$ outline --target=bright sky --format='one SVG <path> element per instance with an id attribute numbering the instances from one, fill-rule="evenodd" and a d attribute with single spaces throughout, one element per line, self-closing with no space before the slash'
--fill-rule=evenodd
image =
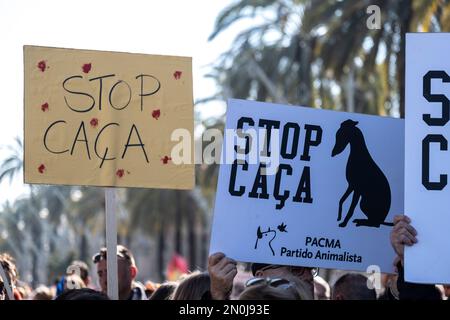
<path id="1" fill-rule="evenodd" d="M 5 146 L 13 143 L 14 136 L 23 137 L 23 45 L 34 45 L 131 52 L 153 54 L 188 56 L 193 57 L 194 100 L 210 96 L 217 91 L 213 81 L 203 77 L 209 71 L 207 65 L 214 61 L 220 54 L 228 49 L 236 33 L 249 22 L 245 22 L 232 28 L 211 42 L 206 41 L 213 30 L 215 20 L 219 12 L 235 1 L 229 0 L 188 1 L 184 0 L 68 0 L 0 0 L 0 30 L 2 30 L 0 91 L 2 116 L 0 128 L 0 145 Z M 5 180 L 0 186 L 0 203 L 14 199 L 26 189 L 22 182 L 24 177 L 20 176 L 11 185 Z M 214 102 L 198 106 L 196 110 L 204 117 L 219 115 L 224 112 L 224 102 Z M 5 156 L 5 150 L 0 150 L 0 162 Z"/>

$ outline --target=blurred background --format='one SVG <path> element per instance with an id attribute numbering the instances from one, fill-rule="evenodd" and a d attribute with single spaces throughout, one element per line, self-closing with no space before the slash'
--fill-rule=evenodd
<path id="1" fill-rule="evenodd" d="M 105 244 L 104 193 L 103 188 L 32 185 L 23 185 L 23 66 L 22 45 L 34 45 L 188 56 L 193 57 L 196 138 L 202 146 L 202 132 L 210 127 L 223 130 L 226 98 L 237 98 L 398 117 L 404 116 L 405 32 L 448 32 L 450 28 L 450 0 L 339 0 L 290 0 L 270 1 L 266 0 L 156 1 L 50 1 L 0 0 L 0 27 L 2 31 L 0 92 L 2 116 L 0 130 L 0 252 L 8 251 L 16 258 L 21 278 L 35 287 L 39 284 L 51 284 L 64 273 L 71 260 L 78 259 L 91 263 L 91 257 Z M 118 242 L 133 250 L 140 271 L 138 279 L 160 281 L 173 276 L 173 270 L 187 268 L 192 270 L 206 267 L 218 169 L 218 165 L 196 165 L 196 188 L 191 191 L 144 189 L 119 189 Z M 377 5 L 380 14 L 378 24 L 367 23 L 372 14 L 366 11 L 370 5 Z"/>

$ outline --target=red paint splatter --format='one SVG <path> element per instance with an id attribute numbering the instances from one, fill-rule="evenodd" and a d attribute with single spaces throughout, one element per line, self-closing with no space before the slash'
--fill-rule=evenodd
<path id="1" fill-rule="evenodd" d="M 161 158 L 161 160 L 163 163 L 164 164 L 168 164 L 168 161 L 172 160 L 171 157 L 165 156 L 163 157 L 165 158 Z"/>
<path id="2" fill-rule="evenodd" d="M 93 118 L 90 120 L 90 124 L 93 128 L 97 127 L 98 123 L 98 119 L 97 118 Z"/>
<path id="3" fill-rule="evenodd" d="M 39 62 L 37 66 L 43 73 L 45 71 L 47 67 L 46 66 L 46 62 L 43 60 Z"/>
<path id="4" fill-rule="evenodd" d="M 176 80 L 180 79 L 182 74 L 182 72 L 180 71 L 175 71 L 173 75 Z"/>
<path id="5" fill-rule="evenodd" d="M 41 105 L 41 109 L 44 113 L 45 112 L 49 110 L 49 105 L 47 102 Z"/>
<path id="6" fill-rule="evenodd" d="M 86 65 L 85 63 L 82 67 L 83 72 L 85 73 L 89 73 L 89 70 L 90 72 L 92 66 L 91 63 L 87 63 Z"/>
<path id="7" fill-rule="evenodd" d="M 116 172 L 116 177 L 117 175 L 120 179 L 121 178 L 123 177 L 125 172 L 124 173 L 124 169 L 118 169 Z"/>
<path id="8" fill-rule="evenodd" d="M 45 170 L 46 169 L 44 164 L 41 164 L 38 168 L 39 173 L 43 174 Z"/>
<path id="9" fill-rule="evenodd" d="M 161 114 L 160 109 L 155 109 L 157 110 L 153 110 L 152 115 L 152 117 L 156 119 L 157 121 L 158 119 L 159 118 Z"/>

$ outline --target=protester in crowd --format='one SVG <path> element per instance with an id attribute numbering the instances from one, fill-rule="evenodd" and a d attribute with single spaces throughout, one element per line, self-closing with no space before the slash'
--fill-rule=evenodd
<path id="1" fill-rule="evenodd" d="M 385 273 L 381 274 L 381 283 L 383 290 L 379 295 L 378 300 L 397 300 L 399 299 L 399 295 L 397 287 L 397 279 L 398 275 L 396 274 L 383 274 Z"/>
<path id="2" fill-rule="evenodd" d="M 332 300 L 376 300 L 377 298 L 376 292 L 374 288 L 369 288 L 367 284 L 369 279 L 364 275 L 353 273 L 348 273 L 341 276 L 335 283 L 332 290 Z"/>
<path id="3" fill-rule="evenodd" d="M 445 297 L 448 299 L 450 299 L 450 284 L 448 285 L 443 285 Z"/>
<path id="4" fill-rule="evenodd" d="M 0 263 L 5 273 L 6 279 L 2 279 L 0 275 L 0 300 L 4 299 L 9 300 L 6 287 L 7 283 L 9 284 L 10 288 L 12 288 L 13 295 L 15 300 L 21 300 L 22 296 L 16 287 L 16 282 L 18 279 L 18 274 L 14 258 L 6 253 L 2 253 L 4 254 L 0 254 Z"/>
<path id="5" fill-rule="evenodd" d="M 80 289 L 73 289 L 65 291 L 64 293 L 58 296 L 55 300 L 110 300 L 107 295 L 89 288 L 82 288 Z"/>
<path id="6" fill-rule="evenodd" d="M 138 269 L 136 265 L 134 257 L 131 251 L 127 248 L 121 245 L 117 245 L 118 276 L 119 296 L 119 300 L 147 300 L 145 292 L 145 287 L 140 283 L 135 280 L 138 273 Z M 101 289 L 104 294 L 107 294 L 107 252 L 106 248 L 102 248 L 98 254 L 94 255 L 93 260 L 97 267 L 97 272 Z"/>
<path id="7" fill-rule="evenodd" d="M 172 297 L 172 300 L 211 300 L 210 289 L 210 278 L 209 274 L 205 272 L 196 271 L 186 276 L 183 280 L 181 280 L 176 289 Z"/>
<path id="8" fill-rule="evenodd" d="M 253 263 L 251 268 L 253 276 L 261 278 L 281 278 L 286 279 L 301 286 L 306 286 L 306 290 L 308 293 L 308 299 L 312 299 L 314 296 L 314 288 L 313 279 L 317 272 L 314 268 L 268 264 Z M 211 277 L 211 292 L 212 298 L 218 300 L 229 299 L 233 284 L 233 280 L 237 273 L 236 261 L 227 257 L 222 253 L 215 253 L 209 257 L 208 264 L 208 270 Z M 302 280 L 298 282 L 294 280 Z M 299 288 L 299 290 L 303 290 L 303 288 Z"/>
<path id="9" fill-rule="evenodd" d="M 292 266 L 269 264 L 253 263 L 251 268 L 252 270 L 252 274 L 257 277 L 270 278 L 283 278 L 289 280 L 291 280 L 295 283 L 299 283 L 303 286 L 306 286 L 306 290 L 308 293 L 308 301 L 314 297 L 314 277 L 317 276 L 317 269 L 309 267 Z M 294 281 L 296 280 L 300 280 L 300 282 Z M 303 290 L 303 288 L 299 288 L 299 290 Z"/>
<path id="10" fill-rule="evenodd" d="M 72 263 L 70 265 L 71 268 L 68 270 L 78 270 L 78 274 L 84 283 L 84 287 L 89 287 L 91 281 L 90 278 L 89 273 L 89 269 L 88 265 L 84 262 L 83 261 L 75 260 L 76 261 L 72 261 Z M 76 271 L 73 272 L 77 273 Z"/>
<path id="11" fill-rule="evenodd" d="M 315 277 L 314 278 L 314 299 L 317 300 L 330 300 L 331 290 L 329 285 L 322 277 L 318 276 L 317 276 Z"/>
<path id="12" fill-rule="evenodd" d="M 242 263 L 237 265 L 237 274 L 234 279 L 233 282 L 233 286 L 232 291 L 230 296 L 230 300 L 238 300 L 241 293 L 244 291 L 246 282 L 250 279 L 254 277 L 253 276 L 250 269 L 251 265 L 251 264 L 246 263 Z"/>
<path id="13" fill-rule="evenodd" d="M 400 300 L 442 300 L 441 294 L 434 284 L 421 284 L 409 283 L 404 281 L 404 246 L 411 246 L 417 243 L 417 231 L 412 227 L 410 218 L 405 215 L 398 215 L 394 217 L 394 226 L 391 232 L 390 238 L 392 247 L 398 256 L 394 262 L 398 272 L 397 285 Z"/>
<path id="14" fill-rule="evenodd" d="M 41 285 L 42 286 L 37 287 L 35 291 L 32 294 L 32 300 L 53 300 L 54 297 L 51 289 L 45 286 Z"/>
<path id="15" fill-rule="evenodd" d="M 19 279 L 16 279 L 15 289 L 23 300 L 29 300 L 31 296 L 33 290 L 32 289 L 28 284 L 24 282 Z"/>
<path id="16" fill-rule="evenodd" d="M 72 274 L 63 276 L 57 284 L 56 287 L 56 296 L 58 296 L 62 294 L 68 290 L 85 288 L 85 285 L 81 277 L 74 273 Z"/>
<path id="17" fill-rule="evenodd" d="M 310 293 L 306 291 L 301 292 L 297 289 L 300 287 L 306 288 L 306 286 L 301 286 L 286 279 L 278 278 L 252 278 L 247 281 L 244 291 L 240 294 L 239 300 L 309 300 L 310 296 Z M 298 279 L 295 281 L 303 281 Z"/>
<path id="18" fill-rule="evenodd" d="M 231 300 L 238 300 L 241 294 L 245 289 L 245 283 L 239 282 L 234 281 L 232 291 L 229 298 Z"/>
<path id="19" fill-rule="evenodd" d="M 159 286 L 156 289 L 150 297 L 149 300 L 170 300 L 176 288 L 177 288 L 178 284 L 177 282 L 166 282 L 164 283 L 163 283 Z"/>

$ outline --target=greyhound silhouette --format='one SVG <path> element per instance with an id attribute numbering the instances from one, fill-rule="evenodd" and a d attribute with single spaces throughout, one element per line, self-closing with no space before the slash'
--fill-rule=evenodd
<path id="1" fill-rule="evenodd" d="M 256 250 L 258 245 L 258 241 L 262 239 L 263 237 L 267 237 L 269 234 L 273 234 L 273 237 L 269 240 L 268 244 L 273 256 L 275 255 L 275 253 L 271 245 L 271 242 L 275 239 L 277 234 L 276 230 L 272 230 L 271 231 L 270 226 L 267 231 L 262 232 L 260 227 L 258 225 L 257 234 L 257 238 L 254 249 Z"/>
<path id="2" fill-rule="evenodd" d="M 349 210 L 344 220 L 339 225 L 339 227 L 345 227 L 352 216 L 359 201 L 361 210 L 367 217 L 367 219 L 354 219 L 353 222 L 358 226 L 366 226 L 379 228 L 381 224 L 391 226 L 394 224 L 384 221 L 389 212 L 391 204 L 391 193 L 389 184 L 387 178 L 372 158 L 368 150 L 362 133 L 360 129 L 356 127 L 358 121 L 348 120 L 342 122 L 336 134 L 336 142 L 332 152 L 332 157 L 340 154 L 350 143 L 350 153 L 346 168 L 346 178 L 348 183 L 348 187 L 339 202 L 338 222 L 342 217 L 342 205 L 353 191 L 353 196 Z"/>

